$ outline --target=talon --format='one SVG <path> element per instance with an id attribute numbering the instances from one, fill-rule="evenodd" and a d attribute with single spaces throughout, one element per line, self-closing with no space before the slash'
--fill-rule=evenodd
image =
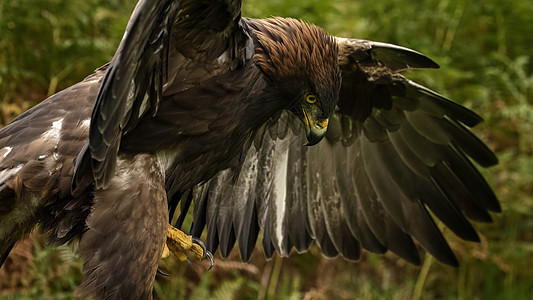
<path id="1" fill-rule="evenodd" d="M 207 255 L 208 251 L 207 251 L 205 243 L 200 239 L 193 236 L 191 238 L 192 242 L 200 246 L 202 250 L 203 253 L 201 258 L 200 259 L 201 262 Z"/>
<path id="2" fill-rule="evenodd" d="M 205 251 L 207 257 L 209 258 L 210 262 L 210 268 L 209 266 L 208 271 L 214 266 L 215 262 L 214 257 L 211 252 L 207 251 Z"/>
<path id="3" fill-rule="evenodd" d="M 157 269 L 157 273 L 160 275 L 167 277 L 171 275 L 171 274 L 166 273 L 163 271 L 158 267 Z"/>
<path id="4" fill-rule="evenodd" d="M 201 239 L 194 237 L 192 237 L 192 242 L 202 248 L 203 254 L 199 261 L 201 261 L 207 257 L 209 258 L 210 262 L 211 263 L 209 268 L 208 271 L 214 266 L 214 257 L 211 252 L 207 250 L 207 248 L 205 244 Z"/>

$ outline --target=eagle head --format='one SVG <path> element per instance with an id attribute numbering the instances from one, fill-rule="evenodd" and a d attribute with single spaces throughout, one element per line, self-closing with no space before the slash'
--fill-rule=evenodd
<path id="1" fill-rule="evenodd" d="M 256 64 L 272 83 L 271 90 L 286 104 L 286 108 L 300 118 L 305 126 L 308 141 L 308 145 L 314 145 L 322 139 L 326 132 L 329 118 L 333 113 L 338 101 L 338 96 L 341 84 L 341 72 L 337 62 L 338 48 L 334 37 L 330 36 L 322 29 L 314 25 L 290 18 L 272 18 L 264 20 L 262 25 L 257 27 L 256 35 L 257 43 L 254 58 Z"/>

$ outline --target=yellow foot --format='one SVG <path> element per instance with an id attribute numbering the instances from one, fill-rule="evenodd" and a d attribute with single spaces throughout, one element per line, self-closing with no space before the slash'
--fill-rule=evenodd
<path id="1" fill-rule="evenodd" d="M 165 258 L 172 252 L 180 261 L 189 261 L 189 257 L 195 257 L 200 260 L 202 260 L 206 257 L 210 258 L 211 264 L 211 268 L 214 264 L 214 259 L 212 254 L 206 250 L 205 244 L 201 240 L 186 234 L 183 231 L 179 230 L 171 225 L 169 225 L 167 235 L 167 239 L 165 247 L 163 252 L 162 257 Z"/>

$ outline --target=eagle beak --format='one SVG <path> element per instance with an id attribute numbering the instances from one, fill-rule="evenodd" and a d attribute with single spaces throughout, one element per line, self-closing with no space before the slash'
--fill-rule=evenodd
<path id="1" fill-rule="evenodd" d="M 307 142 L 306 146 L 311 146 L 316 144 L 322 140 L 327 130 L 329 119 L 326 119 L 315 122 L 305 108 L 302 108 L 303 113 L 304 117 L 304 121 L 306 126 L 306 131 L 308 143 Z"/>

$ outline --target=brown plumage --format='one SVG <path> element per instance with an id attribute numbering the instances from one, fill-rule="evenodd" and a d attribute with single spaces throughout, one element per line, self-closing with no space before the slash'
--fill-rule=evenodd
<path id="1" fill-rule="evenodd" d="M 248 20 L 252 27 L 257 43 L 254 56 L 255 63 L 260 69 L 274 80 L 282 80 L 295 77 L 303 80 L 330 86 L 338 85 L 340 74 L 337 62 L 338 45 L 333 37 L 326 34 L 324 30 L 312 24 L 308 24 L 294 19 L 280 17 L 262 20 Z"/>
<path id="2" fill-rule="evenodd" d="M 357 259 L 363 248 L 380 254 L 390 250 L 416 265 L 421 262 L 413 238 L 437 259 L 453 266 L 458 262 L 430 216 L 428 208 L 457 235 L 466 240 L 479 240 L 469 220 L 490 221 L 489 211 L 500 211 L 495 195 L 469 159 L 487 167 L 498 162 L 493 153 L 467 129 L 482 121 L 475 113 L 403 77 L 398 72 L 410 68 L 437 68 L 434 62 L 417 52 L 393 45 L 331 36 L 316 26 L 292 19 L 276 18 L 262 20 L 241 18 L 239 1 L 140 1 L 131 17 L 126 34 L 111 62 L 83 81 L 55 95 L 18 117 L 0 132 L 0 263 L 6 258 L 13 244 L 39 223 L 52 242 L 59 244 L 78 239 L 86 278 L 76 294 L 82 298 L 150 298 L 157 265 L 164 244 L 167 221 L 182 200 L 177 224 L 180 228 L 190 206 L 194 202 L 192 235 L 199 237 L 205 229 L 207 248 L 226 257 L 237 241 L 243 261 L 249 259 L 260 231 L 267 258 L 275 251 L 286 257 L 293 247 L 302 253 L 315 239 L 325 255 Z"/>

